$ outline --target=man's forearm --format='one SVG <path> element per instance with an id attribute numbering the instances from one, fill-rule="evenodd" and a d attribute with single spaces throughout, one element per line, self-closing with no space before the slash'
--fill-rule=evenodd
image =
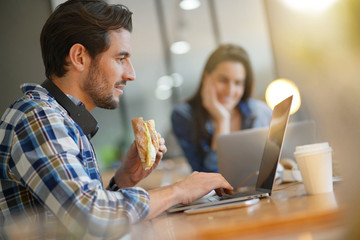
<path id="1" fill-rule="evenodd" d="M 116 185 L 120 188 L 132 187 L 136 185 L 138 183 L 134 181 L 133 181 L 130 174 L 124 173 L 116 175 L 115 174 L 114 178 Z"/>
<path id="2" fill-rule="evenodd" d="M 136 174 L 137 171 L 140 172 L 142 172 L 136 169 L 142 168 L 141 163 L 140 162 L 136 168 L 131 171 L 128 169 L 124 168 L 124 166 L 120 166 L 116 172 L 114 176 L 115 183 L 116 183 L 119 188 L 133 187 L 134 186 L 141 180 L 144 178 L 143 174 Z"/>
<path id="3" fill-rule="evenodd" d="M 179 203 L 180 201 L 178 196 L 179 196 L 181 190 L 175 184 L 171 185 L 160 188 L 151 190 L 148 191 L 150 199 L 150 211 L 146 219 L 150 219 L 155 217 L 159 215 L 172 206 Z"/>

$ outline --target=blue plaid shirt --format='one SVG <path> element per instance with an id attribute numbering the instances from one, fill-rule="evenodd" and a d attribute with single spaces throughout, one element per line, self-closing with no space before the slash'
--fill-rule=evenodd
<path id="1" fill-rule="evenodd" d="M 120 236 L 127 232 L 130 224 L 145 218 L 149 211 L 149 197 L 146 191 L 137 187 L 121 189 L 114 191 L 105 190 L 101 178 L 94 151 L 90 142 L 81 129 L 71 118 L 63 107 L 59 105 L 47 90 L 38 85 L 30 84 L 24 84 L 22 88 L 25 95 L 9 107 L 1 118 L 0 133 L 0 226 L 15 224 L 21 219 L 21 223 L 39 225 L 47 231 L 67 239 L 71 236 L 78 238 L 102 238 Z M 82 104 L 79 100 L 69 96 L 75 104 Z"/>

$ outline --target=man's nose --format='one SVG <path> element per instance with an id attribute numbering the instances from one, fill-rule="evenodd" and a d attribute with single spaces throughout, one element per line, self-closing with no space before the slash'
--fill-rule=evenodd
<path id="1" fill-rule="evenodd" d="M 123 77 L 124 80 L 129 81 L 134 81 L 136 79 L 136 75 L 135 71 L 131 62 L 129 61 L 124 70 Z"/>

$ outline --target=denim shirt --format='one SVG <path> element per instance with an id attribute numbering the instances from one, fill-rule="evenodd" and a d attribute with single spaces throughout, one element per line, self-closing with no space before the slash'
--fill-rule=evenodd
<path id="1" fill-rule="evenodd" d="M 205 127 L 211 137 L 210 141 L 203 139 L 201 143 L 201 146 L 205 153 L 203 157 L 200 152 L 199 152 L 195 142 L 195 135 L 192 126 L 195 121 L 197 121 L 194 116 L 192 107 L 187 103 L 183 103 L 177 106 L 176 106 L 172 113 L 171 118 L 173 131 L 177 139 L 179 144 L 182 149 L 187 160 L 191 166 L 193 171 L 210 172 L 218 172 L 217 157 L 216 152 L 211 149 L 211 142 L 215 131 L 213 126 L 210 121 L 207 122 Z M 272 113 L 271 109 L 262 101 L 254 99 L 249 99 L 246 101 L 242 101 L 237 106 L 241 113 L 242 117 L 242 129 L 256 128 L 269 126 Z"/>

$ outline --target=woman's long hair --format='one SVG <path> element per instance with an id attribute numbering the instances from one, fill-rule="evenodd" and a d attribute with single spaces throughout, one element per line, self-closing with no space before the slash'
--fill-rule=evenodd
<path id="1" fill-rule="evenodd" d="M 253 74 L 251 64 L 247 52 L 241 47 L 237 45 L 231 44 L 223 44 L 218 47 L 210 56 L 207 61 L 204 68 L 200 84 L 195 94 L 187 101 L 192 107 L 194 116 L 193 129 L 195 136 L 195 142 L 197 146 L 200 153 L 204 154 L 201 141 L 205 139 L 207 142 L 211 142 L 211 137 L 206 128 L 206 124 L 211 118 L 210 114 L 204 107 L 202 103 L 201 91 L 203 84 L 205 74 L 209 74 L 216 68 L 218 64 L 225 61 L 229 61 L 238 62 L 243 64 L 246 73 L 245 82 L 245 88 L 244 93 L 240 101 L 246 101 L 250 97 L 252 93 L 253 83 Z"/>

